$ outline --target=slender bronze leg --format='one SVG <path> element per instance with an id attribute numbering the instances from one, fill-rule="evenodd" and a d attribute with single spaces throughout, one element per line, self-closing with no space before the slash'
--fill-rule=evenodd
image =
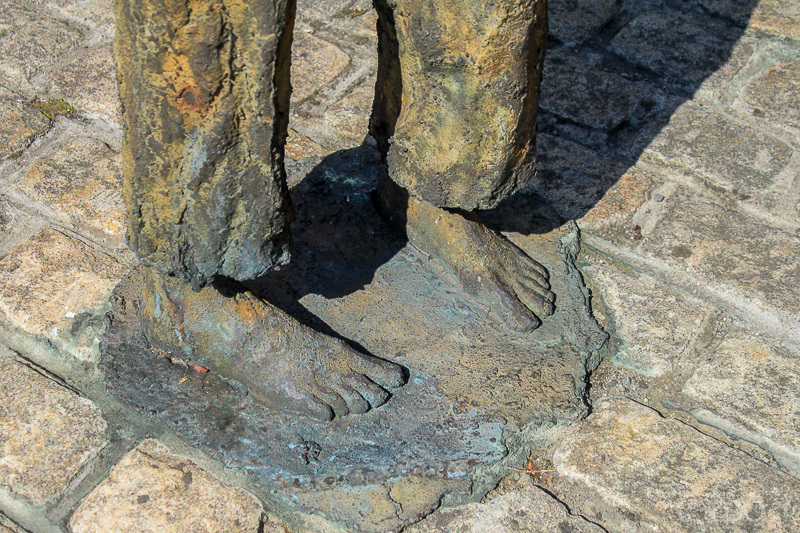
<path id="1" fill-rule="evenodd" d="M 324 419 L 351 413 L 361 413 L 388 400 L 386 389 L 403 385 L 403 374 L 398 366 L 352 349 L 340 340 L 315 332 L 229 280 L 250 280 L 288 261 L 290 207 L 282 162 L 288 119 L 290 50 L 295 0 L 116 0 L 117 34 L 115 48 L 124 120 L 123 160 L 124 196 L 129 217 L 128 243 L 147 269 L 142 298 L 142 326 L 151 344 L 167 352 L 197 361 L 214 371 L 241 381 L 255 396 L 277 407 L 287 407 Z"/>
<path id="2" fill-rule="evenodd" d="M 497 0 L 490 2 L 459 0 L 376 0 L 379 16 L 379 71 L 371 128 L 386 159 L 391 181 L 384 179 L 379 190 L 385 210 L 402 225 L 411 243 L 438 259 L 459 277 L 466 289 L 484 301 L 490 301 L 511 327 L 525 331 L 536 328 L 541 318 L 553 313 L 555 297 L 549 289 L 548 272 L 506 239 L 483 226 L 475 210 L 490 208 L 526 184 L 534 175 L 536 162 L 535 133 L 540 81 L 547 34 L 547 0 Z"/>

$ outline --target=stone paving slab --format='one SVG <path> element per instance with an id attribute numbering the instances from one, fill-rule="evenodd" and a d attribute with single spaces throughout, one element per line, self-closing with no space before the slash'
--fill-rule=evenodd
<path id="1" fill-rule="evenodd" d="M 648 193 L 654 183 L 645 171 L 637 167 L 632 167 L 623 160 L 606 157 L 577 143 L 550 134 L 540 134 L 537 140 L 540 153 L 539 167 L 535 178 L 521 193 L 534 192 L 546 199 L 562 218 L 576 220 L 582 229 L 587 229 L 603 237 L 609 238 L 608 228 L 628 227 L 627 222 L 648 199 Z"/>
<path id="2" fill-rule="evenodd" d="M 609 530 L 623 532 L 656 531 L 710 531 L 791 532 L 800 529 L 800 520 L 795 512 L 800 504 L 800 482 L 677 421 L 663 418 L 653 410 L 626 399 L 606 399 L 596 403 L 594 413 L 575 434 L 565 439 L 554 453 L 553 461 L 559 477 L 553 490 L 576 512 Z"/>
<path id="3" fill-rule="evenodd" d="M 261 503 L 252 495 L 212 476 L 190 461 L 171 454 L 167 448 L 155 440 L 147 440 L 124 457 L 111 471 L 106 479 L 92 491 L 76 510 L 69 522 L 72 533 L 138 533 L 144 531 L 171 533 L 259 532 L 262 512 Z"/>
<path id="4" fill-rule="evenodd" d="M 408 533 L 458 532 L 503 533 L 521 532 L 600 533 L 604 530 L 580 517 L 570 515 L 565 506 L 540 489 L 534 488 L 511 493 L 494 499 L 487 503 L 472 503 L 456 508 L 442 509 L 424 520 L 404 530 Z"/>
<path id="5" fill-rule="evenodd" d="M 50 211 L 52 219 L 60 220 L 66 227 L 78 228 L 82 226 L 90 230 L 90 234 L 108 247 L 124 249 L 123 238 L 126 220 L 122 196 L 121 163 L 119 153 L 103 140 L 88 134 L 86 129 L 78 127 L 60 128 L 56 135 L 48 139 L 48 143 L 34 152 L 32 158 L 24 163 L 11 179 L 15 189 L 24 195 L 26 203 L 32 207 Z"/>
<path id="6" fill-rule="evenodd" d="M 619 3 L 614 0 L 579 0 L 570 2 L 560 1 L 550 2 L 549 19 L 549 27 L 550 35 L 563 43 L 579 43 L 585 40 L 609 23 L 617 12 Z"/>
<path id="7" fill-rule="evenodd" d="M 742 200 L 752 199 L 769 209 L 774 202 L 768 193 L 778 190 L 785 191 L 787 183 L 793 177 L 784 173 L 793 161 L 794 150 L 784 142 L 766 135 L 756 128 L 708 107 L 692 103 L 685 103 L 673 114 L 668 125 L 653 140 L 641 156 L 642 161 L 671 173 L 671 177 L 684 176 L 687 181 L 695 180 L 713 187 L 723 188 Z M 707 154 L 715 154 L 715 158 L 709 158 Z"/>
<path id="8" fill-rule="evenodd" d="M 702 19 L 683 12 L 666 9 L 660 9 L 640 15 L 620 31 L 611 42 L 610 50 L 636 65 L 662 76 L 684 82 L 695 87 L 727 60 L 727 52 L 742 33 L 728 24 L 710 19 Z"/>
<path id="9" fill-rule="evenodd" d="M 626 273 L 612 266 L 595 263 L 583 269 L 586 276 L 591 279 L 596 297 L 602 299 L 604 308 L 614 313 L 616 352 L 613 356 L 614 363 L 648 377 L 658 377 L 673 370 L 682 357 L 693 350 L 698 339 L 704 332 L 708 321 L 714 310 L 705 303 L 670 290 L 653 278 L 644 274 Z"/>
<path id="10" fill-rule="evenodd" d="M 586 235 L 586 241 L 593 247 L 610 254 L 638 269 L 654 269 L 668 281 L 695 293 L 698 297 L 709 300 L 717 307 L 753 321 L 774 334 L 796 343 L 799 338 L 797 278 L 800 267 L 800 259 L 793 252 L 800 245 L 799 237 L 791 228 L 784 230 L 771 225 L 768 217 L 758 218 L 736 208 L 740 201 L 728 197 L 683 186 L 667 183 L 653 189 L 651 198 L 630 221 L 636 226 L 613 229 L 619 236 L 636 229 L 635 239 L 627 243 L 620 237 L 616 243 Z M 661 202 L 655 202 L 655 195 L 659 195 Z"/>
<path id="11" fill-rule="evenodd" d="M 16 85 L 23 89 L 29 87 L 28 78 L 46 65 L 65 53 L 82 39 L 83 34 L 79 28 L 65 21 L 50 17 L 48 13 L 28 2 L 18 2 L 14 0 L 6 0 L 0 6 L 0 34 L 14 37 L 0 39 L 0 80 L 6 87 L 10 84 Z"/>
<path id="12" fill-rule="evenodd" d="M 789 62 L 770 68 L 746 87 L 743 97 L 746 102 L 753 107 L 754 115 L 767 120 L 771 123 L 789 129 L 797 136 L 800 131 L 800 62 Z"/>
<path id="13" fill-rule="evenodd" d="M 27 148 L 34 138 L 46 132 L 51 127 L 51 121 L 39 111 L 26 104 L 27 100 L 3 87 L 0 87 L 0 161 L 20 155 L 22 149 Z"/>
<path id="14" fill-rule="evenodd" d="M 756 30 L 790 38 L 796 40 L 800 40 L 800 6 L 792 0 L 760 0 L 752 15 L 749 26 Z"/>
<path id="15" fill-rule="evenodd" d="M 69 61 L 65 61 L 33 77 L 31 82 L 38 96 L 43 99 L 59 98 L 71 103 L 82 115 L 91 117 L 98 116 L 121 123 L 121 106 L 118 93 L 111 42 L 102 42 L 93 46 L 87 46 L 71 56 Z"/>
<path id="16" fill-rule="evenodd" d="M 108 0 L 32 0 L 37 3 L 46 5 L 52 14 L 89 29 L 87 37 L 89 41 L 95 42 L 104 40 L 109 41 L 114 37 L 114 23 L 113 2 Z"/>
<path id="17" fill-rule="evenodd" d="M 11 204 L 5 195 L 0 194 L 0 256 L 5 256 L 19 244 L 37 232 L 45 223 L 44 221 L 28 214 Z"/>
<path id="18" fill-rule="evenodd" d="M 65 388 L 14 358 L 13 354 L 0 346 L 0 486 L 13 496 L 40 506 L 54 499 L 79 477 L 86 466 L 106 444 L 105 423 L 98 408 L 90 401 Z"/>
<path id="19" fill-rule="evenodd" d="M 350 63 L 350 57 L 334 45 L 307 32 L 303 31 L 295 32 L 292 50 L 292 67 L 291 76 L 293 89 L 292 94 L 292 105 L 297 106 L 321 88 L 323 88 L 336 78 Z"/>
<path id="20" fill-rule="evenodd" d="M 546 56 L 543 76 L 547 83 L 543 83 L 540 105 L 542 109 L 589 127 L 602 130 L 613 130 L 632 117 L 643 98 L 647 89 L 640 83 L 630 81 L 617 74 L 605 71 L 601 66 L 588 61 L 581 55 L 559 48 L 549 52 Z"/>
<path id="21" fill-rule="evenodd" d="M 28 531 L 22 528 L 1 514 L 0 515 L 0 533 L 29 533 Z"/>
<path id="22" fill-rule="evenodd" d="M 779 456 L 775 458 L 797 476 L 800 472 L 800 399 L 797 394 L 800 389 L 800 354 L 792 353 L 768 343 L 768 339 L 755 336 L 751 331 L 741 330 L 731 333 L 714 351 L 712 357 L 695 371 L 685 384 L 683 392 L 697 403 L 719 416 L 747 429 L 750 433 L 767 442 L 758 443 Z"/>
<path id="23" fill-rule="evenodd" d="M 664 200 L 664 210 L 651 232 L 643 232 L 643 237 L 636 249 L 638 254 L 663 261 L 708 287 L 733 293 L 729 298 L 740 301 L 742 305 L 754 305 L 761 309 L 778 313 L 784 318 L 788 336 L 793 339 L 799 335 L 792 332 L 800 306 L 800 285 L 797 281 L 800 267 L 800 257 L 792 253 L 800 244 L 800 237 L 792 232 L 779 230 L 733 209 L 723 201 L 697 193 L 687 188 L 681 187 Z"/>
<path id="24" fill-rule="evenodd" d="M 46 335 L 76 356 L 86 359 L 96 358 L 102 333 L 102 307 L 106 302 L 111 290 L 131 272 L 130 268 L 108 255 L 95 249 L 78 239 L 52 227 L 46 227 L 0 259 L 0 309 L 10 323 L 32 334 Z"/>

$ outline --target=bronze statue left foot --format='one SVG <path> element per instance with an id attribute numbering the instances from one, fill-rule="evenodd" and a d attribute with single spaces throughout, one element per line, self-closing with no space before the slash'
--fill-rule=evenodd
<path id="1" fill-rule="evenodd" d="M 438 260 L 458 277 L 467 291 L 482 301 L 489 303 L 509 326 L 518 331 L 530 331 L 542 324 L 540 319 L 554 312 L 555 295 L 551 292 L 546 268 L 531 258 L 507 239 L 484 226 L 475 214 L 443 209 L 409 196 L 406 191 L 388 179 L 382 179 L 377 195 L 382 209 L 396 224 L 403 227 L 411 244 Z"/>

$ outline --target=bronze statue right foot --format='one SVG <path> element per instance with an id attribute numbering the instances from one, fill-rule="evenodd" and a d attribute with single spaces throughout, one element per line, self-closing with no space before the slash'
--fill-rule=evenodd
<path id="1" fill-rule="evenodd" d="M 142 296 L 142 311 L 144 332 L 151 344 L 173 355 L 206 367 L 213 371 L 241 382 L 259 399 L 274 407 L 285 407 L 324 420 L 330 420 L 335 416 L 363 413 L 386 402 L 390 395 L 386 390 L 402 386 L 405 380 L 400 366 L 353 349 L 341 340 L 322 334 L 298 322 L 279 309 L 246 291 L 227 297 L 210 285 L 195 293 L 188 284 L 176 279 L 162 276 L 151 270 L 147 277 Z"/>
<path id="2" fill-rule="evenodd" d="M 482 302 L 486 302 L 510 328 L 524 332 L 529 332 L 541 325 L 541 319 L 552 314 L 555 309 L 555 294 L 550 290 L 549 275 L 545 267 L 530 257 L 503 236 L 494 232 L 482 224 L 476 214 L 443 209 L 410 196 L 407 192 L 384 176 L 379 185 L 377 198 L 381 209 L 392 222 L 406 234 L 411 244 L 437 260 L 459 278 L 465 290 Z"/>

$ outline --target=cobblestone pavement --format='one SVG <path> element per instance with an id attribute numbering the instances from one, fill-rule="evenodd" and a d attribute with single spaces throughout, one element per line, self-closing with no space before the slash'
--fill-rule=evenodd
<path id="1" fill-rule="evenodd" d="M 612 337 L 606 356 L 591 378 L 591 412 L 552 450 L 538 450 L 480 503 L 434 512 L 409 531 L 800 531 L 800 182 L 800 4 L 795 0 L 551 0 L 551 35 L 541 105 L 538 175 L 521 197 L 545 197 L 565 220 L 576 220 L 584 244 L 579 266 L 591 290 L 594 315 Z M 0 456 L 0 532 L 293 531 L 283 520 L 316 531 L 334 531 L 336 524 L 278 509 L 244 474 L 227 468 L 107 394 L 98 362 L 109 292 L 137 266 L 125 245 L 120 173 L 120 121 L 111 48 L 114 30 L 111 0 L 3 0 L 0 4 Z M 327 154 L 363 144 L 375 77 L 375 14 L 367 0 L 300 1 L 295 37 L 292 112 L 287 164 L 292 185 Z"/>

